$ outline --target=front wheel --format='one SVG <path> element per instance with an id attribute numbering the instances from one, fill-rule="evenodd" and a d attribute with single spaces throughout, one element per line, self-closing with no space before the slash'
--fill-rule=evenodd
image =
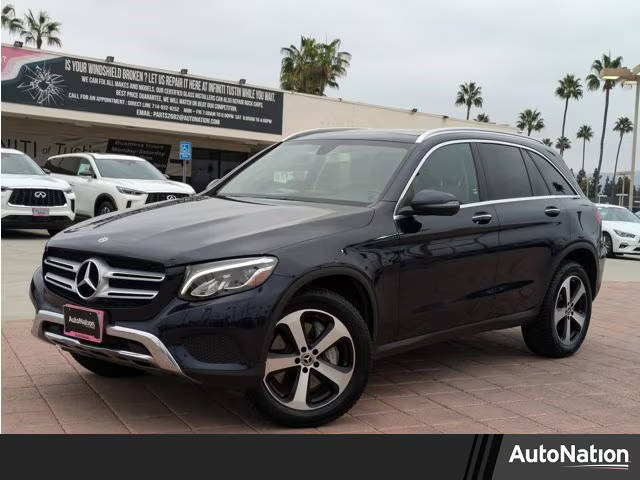
<path id="1" fill-rule="evenodd" d="M 589 279 L 583 267 L 575 262 L 567 262 L 562 264 L 554 276 L 545 297 L 539 316 L 535 322 L 523 326 L 522 331 L 525 343 L 531 351 L 539 355 L 553 357 L 565 357 L 574 354 L 580 347 L 585 338 L 589 326 L 592 306 L 592 294 Z"/>
<path id="2" fill-rule="evenodd" d="M 117 210 L 117 209 L 113 202 L 109 200 L 105 200 L 100 203 L 98 207 L 97 214 L 98 216 L 113 212 Z"/>
<path id="3" fill-rule="evenodd" d="M 271 337 L 265 361 L 264 375 L 258 387 L 248 392 L 249 398 L 259 410 L 278 423 L 293 427 L 308 427 L 322 425 L 339 417 L 348 411 L 360 397 L 366 385 L 371 364 L 371 343 L 369 331 L 361 315 L 355 307 L 341 296 L 329 290 L 318 289 L 307 291 L 295 297 L 276 324 Z"/>
<path id="4" fill-rule="evenodd" d="M 607 232 L 603 233 L 603 239 L 602 239 L 606 257 L 611 258 L 615 257 L 614 251 L 613 248 L 613 244 L 611 236 Z"/>

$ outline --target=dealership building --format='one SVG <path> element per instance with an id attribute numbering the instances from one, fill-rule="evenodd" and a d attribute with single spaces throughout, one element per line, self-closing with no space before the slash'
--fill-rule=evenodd
<path id="1" fill-rule="evenodd" d="M 212 179 L 221 177 L 253 153 L 298 131 L 326 127 L 402 128 L 425 129 L 448 127 L 479 127 L 478 123 L 404 109 L 391 108 L 250 85 L 243 80 L 231 81 L 194 76 L 185 72 L 167 71 L 118 63 L 111 58 L 101 60 L 2 44 L 2 147 L 21 149 L 42 165 L 50 155 L 83 151 L 126 153 L 143 157 L 174 178 L 181 179 L 183 168 L 179 148 L 180 142 L 187 141 L 192 143 L 192 159 L 184 164 L 188 181 L 198 192 Z M 489 123 L 481 127 L 514 132 L 512 126 Z"/>

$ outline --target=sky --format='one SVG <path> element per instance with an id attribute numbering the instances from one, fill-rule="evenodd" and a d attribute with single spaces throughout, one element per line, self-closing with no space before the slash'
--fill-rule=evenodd
<path id="1" fill-rule="evenodd" d="M 171 70 L 188 68 L 190 73 L 226 80 L 245 78 L 249 84 L 278 88 L 281 47 L 299 43 L 300 35 L 312 36 L 322 41 L 338 38 L 353 58 L 347 76 L 339 81 L 340 90 L 328 90 L 326 95 L 361 102 L 465 118 L 466 110 L 453 104 L 459 83 L 474 81 L 482 87 L 484 107 L 472 110 L 472 118 L 482 110 L 493 122 L 515 124 L 519 112 L 531 107 L 541 111 L 547 127 L 533 137 L 560 137 L 564 101 L 553 94 L 560 78 L 570 72 L 584 80 L 594 59 L 607 52 L 624 58 L 624 65 L 632 67 L 640 63 L 640 1 L 542 0 L 531 2 L 489 0 L 475 1 L 424 1 L 326 0 L 319 2 L 272 0 L 215 1 L 183 0 L 177 3 L 164 0 L 147 1 L 41 0 L 34 2 L 12 1 L 19 15 L 28 8 L 46 10 L 54 19 L 62 22 L 63 53 L 99 58 L 113 55 L 119 62 Z M 585 87 L 582 101 L 570 101 L 565 135 L 573 142 L 564 159 L 577 172 L 582 162 L 582 143 L 574 137 L 580 125 L 590 124 L 596 134 L 587 147 L 585 169 L 590 174 L 597 165 L 605 96 L 602 91 L 590 92 Z M 626 116 L 633 120 L 634 89 L 617 87 L 612 91 L 606 130 L 603 172 L 612 171 L 619 137 L 612 129 L 617 117 Z M 620 152 L 619 170 L 630 169 L 631 135 L 625 135 Z M 14 40 L 3 31 L 3 42 Z"/>

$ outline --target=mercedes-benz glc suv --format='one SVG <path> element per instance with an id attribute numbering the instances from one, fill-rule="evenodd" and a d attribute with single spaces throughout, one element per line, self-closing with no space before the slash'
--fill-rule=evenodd
<path id="1" fill-rule="evenodd" d="M 67 229 L 50 241 L 30 289 L 36 312 L 32 333 L 69 351 L 80 364 L 99 375 L 118 377 L 149 370 L 173 373 L 200 382 L 211 382 L 245 389 L 257 407 L 279 423 L 294 426 L 319 425 L 341 416 L 356 402 L 365 387 L 373 359 L 430 342 L 482 331 L 521 326 L 525 344 L 538 355 L 563 358 L 577 351 L 588 332 L 592 302 L 600 287 L 603 260 L 600 254 L 601 218 L 594 204 L 584 197 L 569 170 L 553 150 L 528 137 L 473 129 L 447 129 L 422 132 L 339 129 L 300 133 L 272 146 L 242 164 L 203 194 L 98 217 Z"/>

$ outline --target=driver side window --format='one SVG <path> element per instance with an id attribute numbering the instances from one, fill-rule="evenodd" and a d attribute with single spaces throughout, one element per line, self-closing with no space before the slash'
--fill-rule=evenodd
<path id="1" fill-rule="evenodd" d="M 447 145 L 436 150 L 429 156 L 420 169 L 413 182 L 412 189 L 414 194 L 425 189 L 435 190 L 453 194 L 462 204 L 479 202 L 479 193 L 477 175 L 470 145 L 466 143 Z"/>

